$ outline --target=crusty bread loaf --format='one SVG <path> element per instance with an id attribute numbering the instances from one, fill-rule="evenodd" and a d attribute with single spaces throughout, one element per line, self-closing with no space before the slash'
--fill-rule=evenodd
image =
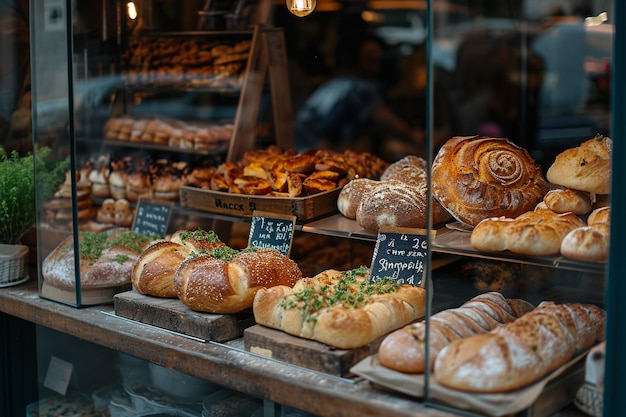
<path id="1" fill-rule="evenodd" d="M 79 233 L 80 281 L 82 287 L 87 288 L 108 287 L 131 283 L 131 275 L 135 262 L 143 251 L 151 242 L 151 238 L 125 229 L 117 229 L 103 232 L 89 232 L 83 231 Z M 44 280 L 57 287 L 74 287 L 78 275 L 75 271 L 75 262 L 74 241 L 72 235 L 60 243 L 44 260 L 42 264 L 42 275 Z"/>
<path id="2" fill-rule="evenodd" d="M 587 217 L 587 226 L 579 227 L 569 232 L 563 239 L 561 243 L 561 254 L 566 257 L 577 260 L 593 262 L 602 262 L 607 260 L 609 247 L 610 221 L 610 207 L 607 206 L 596 209 Z"/>
<path id="3" fill-rule="evenodd" d="M 132 283 L 135 290 L 142 294 L 166 298 L 176 298 L 177 296 L 174 285 L 174 277 L 176 270 L 183 261 L 191 255 L 191 250 L 185 246 L 174 242 L 163 240 L 150 245 L 141 255 L 134 266 L 132 276 Z"/>
<path id="4" fill-rule="evenodd" d="M 346 349 L 364 346 L 389 332 L 423 316 L 425 309 L 425 292 L 424 288 L 407 285 L 400 285 L 386 279 L 376 283 L 369 283 L 369 272 L 365 267 L 350 271 L 326 270 L 311 278 L 303 278 L 291 288 L 282 286 L 258 290 L 254 300 L 253 309 L 255 319 L 258 324 L 283 331 L 299 337 L 315 340 L 335 348 Z"/>
<path id="5" fill-rule="evenodd" d="M 188 258 L 182 262 L 176 271 L 174 279 L 175 288 L 179 299 L 188 307 L 196 311 L 220 314 L 236 313 L 252 306 L 256 292 L 263 288 L 269 288 L 277 285 L 281 285 L 290 288 L 302 277 L 301 271 L 295 262 L 273 249 L 263 249 L 249 248 L 242 251 L 226 250 L 220 254 L 220 249 L 216 249 L 211 253 Z"/>
<path id="6" fill-rule="evenodd" d="M 439 351 L 453 340 L 463 337 L 487 332 L 498 326 L 512 321 L 533 309 L 533 305 L 525 301 L 516 299 L 507 299 L 498 292 L 488 292 L 474 297 L 460 307 L 439 312 L 430 317 L 429 364 L 431 368 Z M 425 342 L 426 323 L 422 321 L 410 324 L 387 335 L 379 348 L 378 357 L 382 365 L 394 370 L 407 373 L 419 373 L 424 372 L 426 363 Z"/>
<path id="7" fill-rule="evenodd" d="M 545 208 L 525 213 L 515 218 L 507 218 L 503 217 L 486 219 L 480 222 L 473 230 L 470 237 L 470 242 L 475 249 L 487 252 L 498 252 L 508 250 L 517 254 L 536 256 L 556 255 L 560 253 L 561 243 L 566 234 L 578 227 L 584 226 L 585 222 L 579 217 L 571 212 L 559 214 Z"/>
<path id="8" fill-rule="evenodd" d="M 587 224 L 590 226 L 594 226 L 598 224 L 604 223 L 609 224 L 610 222 L 610 206 L 605 206 L 593 210 L 589 215 L 587 219 Z"/>
<path id="9" fill-rule="evenodd" d="M 355 219 L 358 206 L 363 196 L 379 183 L 379 181 L 367 178 L 356 178 L 347 183 L 340 192 L 337 198 L 337 207 L 340 213 L 344 216 L 351 219 Z"/>
<path id="10" fill-rule="evenodd" d="M 380 182 L 365 194 L 357 207 L 356 216 L 357 223 L 366 230 L 376 231 L 385 226 L 422 228 L 426 226 L 427 194 L 425 184 L 419 185 L 409 185 L 400 181 L 390 180 Z"/>
<path id="11" fill-rule="evenodd" d="M 392 180 L 396 180 L 411 184 L 420 184 L 427 181 L 427 163 L 423 158 L 413 155 L 409 155 L 389 165 L 385 170 L 380 177 L 381 181 Z"/>
<path id="12" fill-rule="evenodd" d="M 592 207 L 590 194 L 587 192 L 574 190 L 569 188 L 559 188 L 550 190 L 543 198 L 547 208 L 557 213 L 561 213 L 572 212 L 578 215 L 583 215 L 587 214 L 591 211 Z"/>
<path id="13" fill-rule="evenodd" d="M 586 304 L 556 304 L 548 302 L 541 304 L 534 310 L 511 323 L 496 328 L 488 333 L 455 340 L 443 349 L 436 358 L 434 366 L 434 376 L 438 383 L 451 388 L 465 391 L 486 393 L 507 392 L 523 387 L 540 379 L 570 360 L 575 354 L 583 352 L 602 340 L 604 336 L 605 312 L 597 306 Z"/>
<path id="14" fill-rule="evenodd" d="M 226 246 L 213 231 L 205 231 L 200 228 L 194 231 L 178 230 L 173 233 L 169 240 L 160 241 L 151 245 L 142 252 L 134 266 L 132 276 L 133 287 L 142 294 L 166 298 L 176 298 L 178 295 L 175 288 L 174 279 L 176 271 L 182 262 L 190 256 L 194 255 L 210 253 L 213 249 Z"/>
<path id="15" fill-rule="evenodd" d="M 536 164 L 526 149 L 522 148 L 505 138 L 495 138 L 476 136 L 459 137 L 450 138 L 440 149 L 434 159 L 432 170 L 432 191 L 435 198 L 458 220 L 473 227 L 486 218 L 502 216 L 512 218 L 534 209 L 537 203 L 542 200 L 549 188 L 544 178 L 540 165 Z"/>
<path id="16" fill-rule="evenodd" d="M 384 226 L 397 227 L 422 228 L 426 227 L 427 193 L 428 182 L 426 161 L 416 156 L 407 156 L 388 166 L 382 174 L 380 181 L 362 178 L 354 179 L 344 186 L 338 197 L 337 206 L 340 212 L 346 217 L 355 219 L 362 228 L 371 232 L 376 232 Z M 437 224 L 449 220 L 452 216 L 433 198 L 432 211 L 433 223 Z"/>
<path id="17" fill-rule="evenodd" d="M 555 160 L 548 170 L 546 176 L 549 182 L 566 187 L 596 194 L 609 194 L 611 185 L 611 164 L 612 142 L 610 138 L 598 135 L 584 142 L 577 147 L 567 149 L 556 156 Z"/>
<path id="18" fill-rule="evenodd" d="M 571 231 L 563 238 L 560 249 L 561 254 L 568 258 L 582 261 L 595 262 L 599 262 L 606 261 L 608 257 L 609 239 L 609 235 L 597 227 L 583 226 L 575 229 Z"/>

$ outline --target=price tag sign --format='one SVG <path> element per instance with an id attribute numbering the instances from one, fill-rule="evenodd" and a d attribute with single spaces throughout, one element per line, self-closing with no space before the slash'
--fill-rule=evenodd
<path id="1" fill-rule="evenodd" d="M 251 221 L 251 226 L 249 236 L 248 246 L 274 249 L 286 256 L 289 256 L 292 243 L 296 220 L 296 216 L 279 214 L 260 211 L 254 211 Z"/>
<path id="2" fill-rule="evenodd" d="M 173 202 L 165 202 L 153 200 L 146 200 L 140 199 L 137 204 L 132 230 L 138 233 L 140 233 L 156 235 L 162 238 L 165 236 L 173 205 Z"/>
<path id="3" fill-rule="evenodd" d="M 421 285 L 424 270 L 426 265 L 428 253 L 428 246 L 427 231 L 423 229 L 405 228 L 384 228 L 379 231 L 371 265 L 371 280 L 376 281 L 386 278 L 390 278 L 402 284 L 417 286 Z"/>

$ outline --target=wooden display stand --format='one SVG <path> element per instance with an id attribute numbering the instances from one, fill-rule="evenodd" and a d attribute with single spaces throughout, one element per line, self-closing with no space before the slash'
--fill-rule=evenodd
<path id="1" fill-rule="evenodd" d="M 293 119 L 290 91 L 288 83 L 287 59 L 284 34 L 281 29 L 256 26 L 253 34 L 251 47 L 246 68 L 231 140 L 227 157 L 227 161 L 239 161 L 247 150 L 254 149 L 255 129 L 266 77 L 268 75 L 271 94 L 276 145 L 283 149 L 294 148 Z"/>

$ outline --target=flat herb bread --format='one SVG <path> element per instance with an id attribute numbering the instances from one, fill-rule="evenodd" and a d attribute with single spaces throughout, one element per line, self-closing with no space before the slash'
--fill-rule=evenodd
<path id="1" fill-rule="evenodd" d="M 285 286 L 278 286 L 259 290 L 254 298 L 253 309 L 255 319 L 258 324 L 280 330 L 292 335 L 313 340 L 341 349 L 355 348 L 366 345 L 374 340 L 423 316 L 425 311 L 425 290 L 420 287 L 399 284 L 389 279 L 384 279 L 374 283 L 369 281 L 369 270 L 364 267 L 348 271 L 327 270 L 311 278 L 302 278 L 292 288 Z"/>
<path id="2" fill-rule="evenodd" d="M 144 249 L 152 242 L 153 238 L 125 229 L 117 229 L 106 232 L 96 232 L 80 231 L 79 236 L 80 275 L 81 286 L 87 288 L 109 287 L 127 284 L 131 282 L 131 272 L 136 261 Z M 42 273 L 44 280 L 57 287 L 74 287 L 76 278 L 74 255 L 74 241 L 72 235 L 60 243 L 44 260 L 42 264 Z"/>

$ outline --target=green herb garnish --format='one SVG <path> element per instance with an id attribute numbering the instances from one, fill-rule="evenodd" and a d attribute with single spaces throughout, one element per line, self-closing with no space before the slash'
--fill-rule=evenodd
<path id="1" fill-rule="evenodd" d="M 221 241 L 217 235 L 213 230 L 209 231 L 203 230 L 199 228 L 194 231 L 182 231 L 179 235 L 181 241 L 184 242 L 185 240 L 192 239 L 199 241 L 204 241 L 212 243 L 218 243 Z"/>
<path id="2" fill-rule="evenodd" d="M 365 266 L 356 269 L 342 272 L 342 277 L 333 285 L 323 285 L 319 287 L 311 287 L 299 292 L 283 297 L 280 306 L 286 309 L 297 308 L 301 310 L 305 321 L 315 320 L 316 314 L 322 310 L 337 305 L 341 305 L 347 309 L 357 309 L 368 303 L 377 295 L 395 292 L 401 285 L 388 277 L 375 282 L 369 282 L 368 270 Z"/>

